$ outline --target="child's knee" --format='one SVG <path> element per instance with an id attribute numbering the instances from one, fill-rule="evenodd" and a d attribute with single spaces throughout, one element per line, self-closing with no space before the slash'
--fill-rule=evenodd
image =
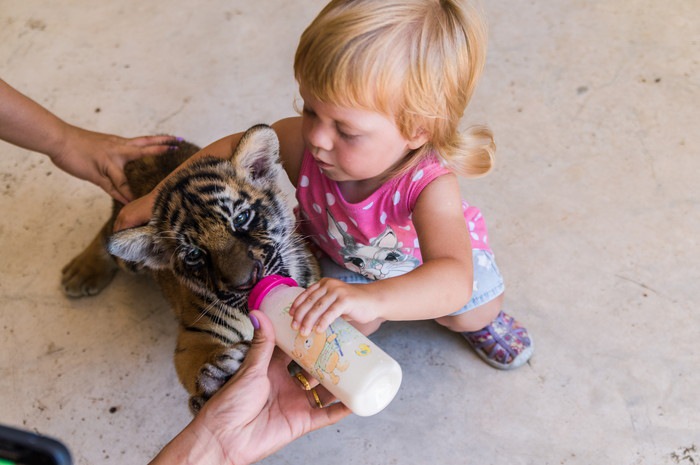
<path id="1" fill-rule="evenodd" d="M 367 336 L 373 333 L 378 330 L 381 325 L 385 320 L 381 319 L 377 319 L 371 322 L 363 324 L 356 322 L 350 322 L 352 325 L 354 327 L 364 335 Z"/>
<path id="2" fill-rule="evenodd" d="M 480 306 L 456 315 L 449 315 L 435 319 L 435 321 L 453 331 L 458 332 L 465 332 L 478 331 L 491 323 L 498 315 L 502 308 L 503 298 L 503 294 L 500 294 L 499 296 Z"/>

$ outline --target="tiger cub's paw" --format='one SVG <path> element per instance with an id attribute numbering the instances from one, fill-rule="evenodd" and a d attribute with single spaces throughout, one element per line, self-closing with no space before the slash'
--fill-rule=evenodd
<path id="1" fill-rule="evenodd" d="M 95 253 L 90 247 L 70 261 L 62 270 L 62 277 L 61 282 L 64 293 L 71 297 L 78 297 L 96 295 L 110 283 L 117 270 L 117 266 L 113 259 L 107 254 L 101 252 Z"/>
<path id="2" fill-rule="evenodd" d="M 245 357 L 250 346 L 250 342 L 240 342 L 233 346 L 224 348 L 214 353 L 210 358 L 209 362 L 205 363 L 200 370 L 196 382 L 197 393 L 190 398 L 190 408 L 195 414 L 203 407 L 204 403 L 218 391 L 239 369 Z"/>

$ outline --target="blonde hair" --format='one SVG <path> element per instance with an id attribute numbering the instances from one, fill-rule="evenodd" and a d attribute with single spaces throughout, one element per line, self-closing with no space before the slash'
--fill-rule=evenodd
<path id="1" fill-rule="evenodd" d="M 315 99 L 335 105 L 368 109 L 393 117 L 403 136 L 410 139 L 422 131 L 428 136 L 428 142 L 412 154 L 402 168 L 410 167 L 423 156 L 435 152 L 452 171 L 462 176 L 479 176 L 487 173 L 492 168 L 495 149 L 492 132 L 482 125 L 470 128 L 462 135 L 458 126 L 474 90 L 485 61 L 486 29 L 478 14 L 461 0 L 333 0 L 327 5 L 302 34 L 295 57 L 294 70 L 296 79 Z"/>

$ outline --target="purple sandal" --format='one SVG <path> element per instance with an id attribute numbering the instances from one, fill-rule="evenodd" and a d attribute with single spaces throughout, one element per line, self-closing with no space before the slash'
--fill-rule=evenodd
<path id="1" fill-rule="evenodd" d="M 534 349 L 534 344 L 526 329 L 522 327 L 514 328 L 514 318 L 501 311 L 495 320 L 481 330 L 461 333 L 480 357 L 487 363 L 495 368 L 508 370 L 520 367 L 530 359 Z"/>

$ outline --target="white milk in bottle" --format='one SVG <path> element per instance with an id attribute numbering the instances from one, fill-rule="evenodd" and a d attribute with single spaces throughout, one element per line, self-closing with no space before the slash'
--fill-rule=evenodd
<path id="1" fill-rule="evenodd" d="M 398 392 L 402 377 L 400 365 L 392 358 L 342 318 L 336 319 L 323 334 L 313 332 L 305 337 L 291 327 L 292 319 L 288 312 L 293 301 L 304 289 L 299 287 L 293 279 L 276 275 L 264 277 L 253 289 L 249 299 L 249 309 L 263 311 L 273 323 L 276 337 L 276 344 L 352 411 L 359 416 L 369 416 L 378 413 L 388 405 Z"/>

